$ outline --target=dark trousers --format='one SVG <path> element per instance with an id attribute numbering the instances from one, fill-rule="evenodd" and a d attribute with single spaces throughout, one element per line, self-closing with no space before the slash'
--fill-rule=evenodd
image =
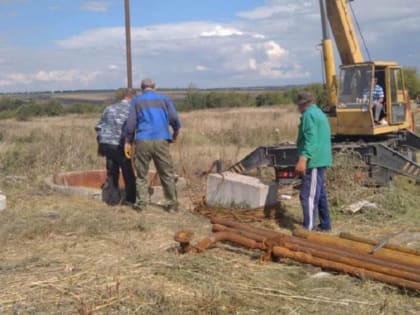
<path id="1" fill-rule="evenodd" d="M 121 169 L 125 185 L 126 197 L 126 201 L 134 204 L 136 200 L 136 187 L 135 176 L 132 165 L 131 160 L 127 159 L 125 156 L 122 146 L 113 145 L 105 144 L 100 144 L 99 151 L 106 159 L 107 178 L 112 184 L 115 189 L 119 189 L 119 179 L 120 169 Z"/>
<path id="2" fill-rule="evenodd" d="M 302 178 L 302 182 L 300 194 L 300 198 L 303 210 L 303 215 L 304 219 L 303 223 L 303 227 L 309 230 L 315 229 L 315 223 L 317 212 L 319 215 L 321 229 L 331 229 L 330 216 L 324 180 L 326 168 L 314 168 L 312 169 L 307 169 L 305 176 Z"/>

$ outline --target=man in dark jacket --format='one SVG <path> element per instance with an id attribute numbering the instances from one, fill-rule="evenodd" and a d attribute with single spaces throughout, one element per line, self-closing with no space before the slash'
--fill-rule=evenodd
<path id="1" fill-rule="evenodd" d="M 173 165 L 169 150 L 169 143 L 176 141 L 181 125 L 177 112 L 171 100 L 166 96 L 155 92 L 155 83 L 150 79 L 146 79 L 141 82 L 142 95 L 133 98 L 127 123 L 126 154 L 130 156 L 133 142 L 135 141 L 135 167 L 137 175 L 137 200 L 134 209 L 140 211 L 147 207 L 148 199 L 148 187 L 147 183 L 149 166 L 151 160 L 153 160 L 160 179 L 162 184 L 166 200 L 166 210 L 169 212 L 176 212 L 178 205 Z M 173 132 L 171 134 L 170 126 Z"/>
<path id="2" fill-rule="evenodd" d="M 99 154 L 106 158 L 107 180 L 103 189 L 103 200 L 107 203 L 113 205 L 118 204 L 122 201 L 119 192 L 119 174 L 121 169 L 125 184 L 126 200 L 129 204 L 134 204 L 136 200 L 136 194 L 135 177 L 132 166 L 131 160 L 127 159 L 124 153 L 124 141 L 126 124 L 130 107 L 130 102 L 134 95 L 133 90 L 125 89 L 123 92 L 123 99 L 119 102 L 107 107 L 103 113 L 101 118 L 95 128 L 99 144 Z"/>

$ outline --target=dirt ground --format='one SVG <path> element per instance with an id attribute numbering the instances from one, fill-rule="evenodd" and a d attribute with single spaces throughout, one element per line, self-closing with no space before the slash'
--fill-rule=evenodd
<path id="1" fill-rule="evenodd" d="M 108 207 L 99 201 L 80 197 L 62 195 L 50 190 L 42 181 L 46 176 L 59 170 L 91 169 L 103 166 L 103 161 L 96 156 L 93 129 L 97 117 L 73 117 L 35 120 L 27 123 L 12 121 L 0 121 L 0 188 L 8 196 L 8 208 L 0 214 L 0 314 L 308 314 L 420 314 L 420 299 L 418 293 L 408 292 L 382 283 L 322 271 L 318 268 L 286 260 L 267 263 L 260 262 L 261 253 L 222 243 L 201 254 L 178 255 L 175 250 L 174 233 L 182 229 L 193 230 L 196 241 L 210 234 L 210 224 L 206 218 L 193 213 L 193 203 L 202 199 L 205 180 L 196 176 L 198 171 L 205 170 L 213 159 L 221 158 L 225 161 L 234 161 L 265 139 L 266 144 L 293 140 L 296 115 L 288 109 L 272 108 L 262 110 L 210 111 L 183 114 L 184 133 L 178 144 L 172 148 L 177 170 L 189 180 L 188 190 L 181 192 L 182 207 L 179 214 L 168 214 L 158 207 L 150 207 L 141 215 L 126 207 Z M 352 186 L 343 179 L 340 166 L 329 173 L 330 200 L 335 233 L 346 231 L 376 239 L 402 231 L 393 243 L 420 248 L 420 187 L 404 179 L 398 179 L 390 188 L 378 189 Z M 292 223 L 300 222 L 301 216 L 296 191 L 288 191 L 294 198 L 284 204 L 285 211 L 279 220 L 266 220 L 253 223 L 270 229 L 287 231 Z M 364 198 L 377 204 L 379 208 L 350 215 L 345 209 L 347 204 Z M 280 123 L 275 113 L 284 113 L 285 121 Z M 220 116 L 225 116 L 225 124 L 219 125 Z M 253 119 L 257 115 L 264 119 L 264 123 Z M 250 123 L 254 132 L 246 129 Z M 203 124 L 203 114 L 208 118 Z"/>

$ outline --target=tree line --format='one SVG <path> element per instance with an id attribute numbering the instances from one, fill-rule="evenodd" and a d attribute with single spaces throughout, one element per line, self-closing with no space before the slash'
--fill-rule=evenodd
<path id="1" fill-rule="evenodd" d="M 192 110 L 218 108 L 251 107 L 269 106 L 278 105 L 292 104 L 296 102 L 297 96 L 300 91 L 305 90 L 311 91 L 314 94 L 316 103 L 322 107 L 327 105 L 327 96 L 325 88 L 323 84 L 314 83 L 305 86 L 295 87 L 282 91 L 265 91 L 261 93 L 255 94 L 234 91 L 218 92 L 213 91 L 207 92 L 193 88 L 188 89 L 187 95 L 185 101 L 178 106 L 180 110 L 188 111 Z M 403 68 L 406 87 L 409 93 L 410 98 L 414 100 L 420 95 L 420 76 L 416 67 L 407 67 Z"/>
<path id="2" fill-rule="evenodd" d="M 262 90 L 260 93 L 241 91 L 203 91 L 192 87 L 188 89 L 184 100 L 180 101 L 175 104 L 179 111 L 187 111 L 203 109 L 220 108 L 253 107 L 293 104 L 296 100 L 298 93 L 303 90 L 309 90 L 314 94 L 317 104 L 322 106 L 327 104 L 327 97 L 325 87 L 321 84 L 316 83 L 312 84 L 275 91 Z M 68 105 L 63 105 L 56 99 L 52 98 L 45 100 L 39 100 L 31 99 L 25 100 L 2 95 L 0 98 L 0 119 L 15 118 L 22 121 L 27 120 L 33 117 L 51 117 L 72 114 L 101 113 L 107 104 L 99 105 L 84 103 Z M 404 74 L 405 82 L 411 99 L 416 99 L 420 94 L 420 77 L 417 69 L 413 67 L 404 67 Z M 115 96 L 116 100 L 121 98 L 121 90 L 117 90 Z"/>
<path id="3" fill-rule="evenodd" d="M 84 104 L 82 103 L 63 106 L 58 100 L 52 98 L 44 101 L 31 99 L 27 100 L 23 100 L 18 98 L 13 98 L 8 96 L 0 97 L 0 119 L 15 118 L 20 121 L 24 121 L 34 117 L 50 117 L 59 116 L 67 114 L 101 113 L 106 105 Z"/>
<path id="4" fill-rule="evenodd" d="M 263 91 L 260 93 L 256 93 L 232 91 L 211 91 L 209 92 L 200 90 L 193 88 L 188 89 L 185 101 L 177 105 L 179 110 L 184 111 L 197 110 L 201 109 L 222 108 L 249 107 L 255 107 L 292 104 L 296 101 L 298 93 L 302 90 L 310 90 L 314 95 L 318 104 L 326 104 L 326 93 L 322 84 L 311 84 L 300 87 L 295 87 L 282 91 Z"/>

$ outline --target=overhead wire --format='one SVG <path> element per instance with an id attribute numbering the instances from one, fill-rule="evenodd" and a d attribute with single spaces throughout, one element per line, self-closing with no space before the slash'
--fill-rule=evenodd
<path id="1" fill-rule="evenodd" d="M 361 37 L 365 50 L 369 59 L 369 61 L 372 61 L 372 58 L 369 49 L 367 45 L 367 42 L 362 31 L 360 24 L 355 11 L 352 4 L 351 5 L 351 1 L 349 1 L 349 6 L 350 8 L 355 22 L 359 33 Z"/>

